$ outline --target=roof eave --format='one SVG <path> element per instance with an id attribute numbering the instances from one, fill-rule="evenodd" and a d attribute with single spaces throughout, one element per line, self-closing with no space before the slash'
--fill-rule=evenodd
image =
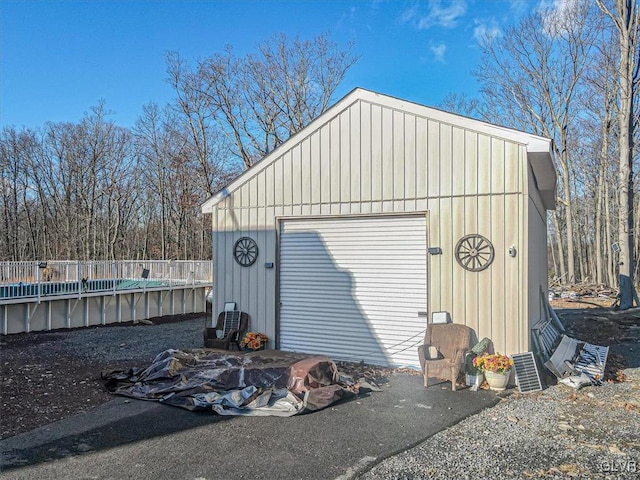
<path id="1" fill-rule="evenodd" d="M 201 206 L 201 213 L 212 213 L 213 207 L 229 196 L 229 191 L 227 187 L 225 187 L 217 193 L 205 201 Z"/>
<path id="2" fill-rule="evenodd" d="M 527 146 L 527 157 L 532 169 L 536 185 L 540 195 L 544 207 L 548 210 L 555 210 L 556 206 L 557 182 L 557 175 L 553 153 L 552 141 L 547 139 L 540 139 L 544 141 L 533 142 Z"/>

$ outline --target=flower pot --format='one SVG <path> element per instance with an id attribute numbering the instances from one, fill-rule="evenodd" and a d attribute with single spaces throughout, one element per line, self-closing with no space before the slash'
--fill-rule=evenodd
<path id="1" fill-rule="evenodd" d="M 498 373 L 487 371 L 485 371 L 484 374 L 486 380 L 492 390 L 501 391 L 505 390 L 509 380 L 510 372 L 509 370 L 504 373 Z"/>
<path id="2" fill-rule="evenodd" d="M 484 376 L 482 372 L 479 372 L 475 374 L 465 374 L 465 380 L 466 385 L 471 387 L 474 386 L 480 387 L 484 380 Z"/>

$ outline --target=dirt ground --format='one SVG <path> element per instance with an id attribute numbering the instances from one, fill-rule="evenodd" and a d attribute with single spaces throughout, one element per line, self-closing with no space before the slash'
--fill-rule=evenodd
<path id="1" fill-rule="evenodd" d="M 566 328 L 566 334 L 571 337 L 594 344 L 610 347 L 605 378 L 612 379 L 620 369 L 627 368 L 640 367 L 640 308 L 635 308 L 624 311 L 615 311 L 610 308 L 614 300 L 610 298 L 585 297 L 576 299 L 555 299 L 550 303 Z"/>
<path id="2" fill-rule="evenodd" d="M 0 438 L 6 438 L 63 419 L 114 399 L 105 389 L 101 377 L 102 371 L 142 366 L 140 358 L 133 358 L 115 363 L 107 363 L 82 357 L 72 350 L 64 347 L 64 337 L 74 330 L 62 329 L 56 331 L 24 333 L 0 336 Z M 177 322 L 203 315 L 201 314 L 158 317 L 152 320 L 156 324 Z M 120 324 L 111 324 L 97 328 L 115 328 L 133 326 L 133 321 Z"/>
<path id="3" fill-rule="evenodd" d="M 103 386 L 100 372 L 120 368 L 126 368 L 142 365 L 135 359 L 109 364 L 86 360 L 75 355 L 73 351 L 61 351 L 54 340 L 62 333 L 54 331 L 0 336 L 0 437 L 4 438 L 28 431 L 89 409 L 112 399 Z M 570 336 L 588 342 L 612 347 L 607 367 L 608 377 L 614 381 L 619 369 L 640 366 L 640 309 L 633 309 L 626 312 L 614 312 L 606 308 L 612 301 L 584 298 L 579 300 L 555 300 L 552 305 L 565 325 Z M 169 322 L 178 321 L 181 318 L 161 318 L 153 321 Z"/>
<path id="4" fill-rule="evenodd" d="M 78 360 L 73 354 L 51 356 L 47 354 L 46 348 L 41 348 L 43 335 L 29 337 L 25 335 L 18 338 L 5 338 L 1 340 L 1 360 L 0 371 L 1 377 L 0 402 L 1 406 L 0 421 L 0 436 L 4 438 L 33 429 L 89 409 L 113 399 L 102 386 L 100 375 L 103 365 Z"/>

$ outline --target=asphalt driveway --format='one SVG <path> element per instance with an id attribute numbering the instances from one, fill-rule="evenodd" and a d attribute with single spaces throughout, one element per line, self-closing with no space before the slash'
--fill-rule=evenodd
<path id="1" fill-rule="evenodd" d="M 33 431 L 0 441 L 2 479 L 157 479 L 312 479 L 352 478 L 380 460 L 401 452 L 469 416 L 498 402 L 500 397 L 490 391 L 473 392 L 466 389 L 451 392 L 448 382 L 423 389 L 420 376 L 394 374 L 381 391 L 335 405 L 318 412 L 286 418 L 272 417 L 222 417 L 207 413 L 196 413 L 156 403 L 115 397 L 112 401 L 88 412 Z"/>

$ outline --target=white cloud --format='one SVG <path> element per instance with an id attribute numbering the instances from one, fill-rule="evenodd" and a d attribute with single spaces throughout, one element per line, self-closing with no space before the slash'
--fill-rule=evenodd
<path id="1" fill-rule="evenodd" d="M 509 4 L 509 10 L 517 16 L 524 14 L 528 9 L 531 3 L 530 0 L 508 0 Z"/>
<path id="2" fill-rule="evenodd" d="M 349 26 L 353 24 L 357 17 L 357 12 L 356 7 L 352 6 L 344 11 L 339 19 L 336 24 L 336 29 L 341 29 Z"/>
<path id="3" fill-rule="evenodd" d="M 537 10 L 541 16 L 544 32 L 550 36 L 555 36 L 567 31 L 571 28 L 573 22 L 577 12 L 584 7 L 584 0 L 541 0 L 537 7 Z"/>
<path id="4" fill-rule="evenodd" d="M 409 8 L 401 13 L 401 18 L 400 18 L 403 23 L 411 21 L 416 15 L 417 13 L 417 7 L 418 6 L 414 5 L 413 6 Z"/>
<path id="5" fill-rule="evenodd" d="M 473 34 L 474 38 L 480 46 L 485 46 L 492 43 L 494 39 L 502 36 L 502 32 L 493 18 L 492 20 L 486 21 L 475 20 L 476 26 L 474 27 Z"/>
<path id="6" fill-rule="evenodd" d="M 541 0 L 538 5 L 539 10 L 545 10 L 562 14 L 575 10 L 580 0 Z"/>
<path id="7" fill-rule="evenodd" d="M 413 5 L 412 7 L 404 11 L 401 16 L 401 21 L 406 22 L 413 22 L 417 28 L 421 30 L 428 29 L 434 26 L 439 26 L 445 28 L 452 28 L 456 26 L 458 21 L 467 11 L 467 4 L 466 0 L 429 0 L 429 5 L 426 13 L 421 11 L 418 4 Z"/>
<path id="8" fill-rule="evenodd" d="M 429 48 L 431 51 L 434 57 L 435 61 L 442 63 L 446 63 L 444 58 L 446 51 L 447 47 L 446 44 L 442 43 L 437 43 L 439 44 L 430 44 Z"/>

